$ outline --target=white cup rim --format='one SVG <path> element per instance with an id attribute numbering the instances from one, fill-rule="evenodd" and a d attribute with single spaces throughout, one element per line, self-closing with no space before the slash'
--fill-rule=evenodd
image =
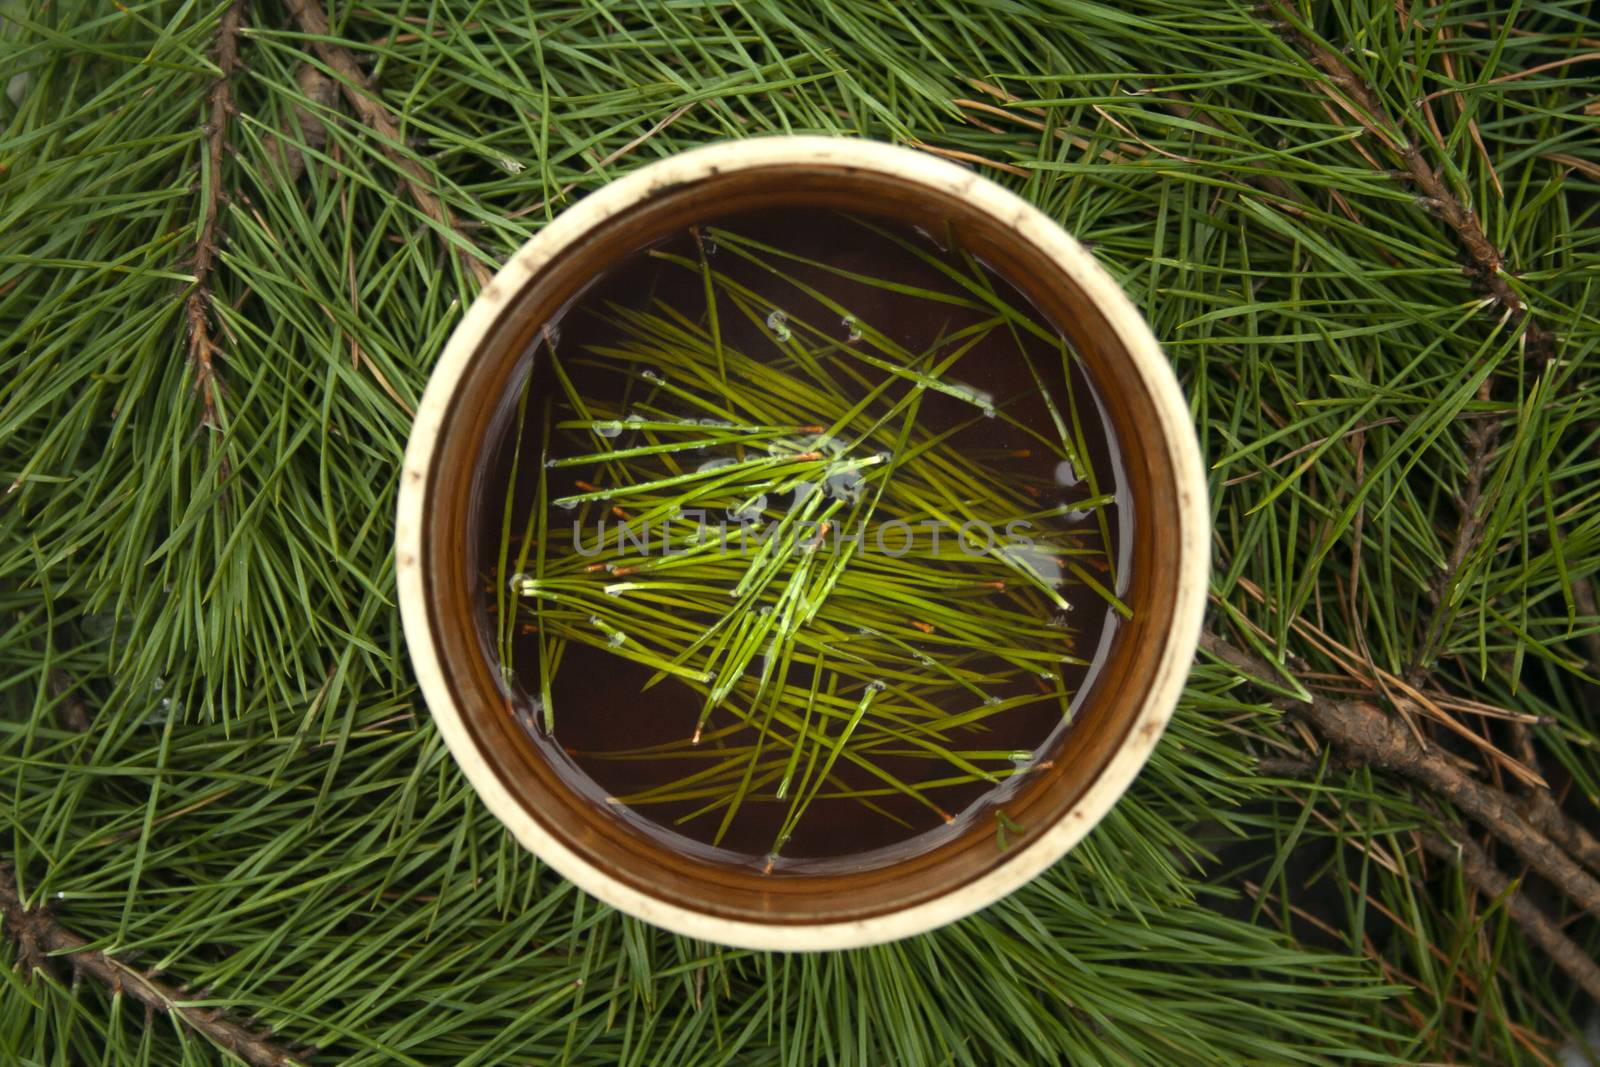
<path id="1" fill-rule="evenodd" d="M 923 933 L 975 912 L 1017 889 L 1057 861 L 1102 819 L 1144 766 L 1176 706 L 1197 647 L 1209 583 L 1207 483 L 1192 419 L 1178 381 L 1150 329 L 1122 290 L 1077 241 L 1036 208 L 979 174 L 923 152 L 862 139 L 812 136 L 773 136 L 707 145 L 651 163 L 587 195 L 540 230 L 490 279 L 449 338 L 419 405 L 403 464 L 397 507 L 396 552 L 398 594 L 405 635 L 421 693 L 446 744 L 479 797 L 522 844 L 583 890 L 620 910 L 684 936 L 755 950 L 829 950 L 861 947 Z M 474 354 L 497 319 L 544 265 L 598 224 L 667 188 L 734 171 L 784 165 L 834 165 L 879 173 L 960 198 L 1005 223 L 1049 257 L 1098 306 L 1149 391 L 1178 486 L 1177 583 L 1167 640 L 1140 711 L 1123 742 L 1082 796 L 1059 819 L 1016 843 L 1004 863 L 947 893 L 867 918 L 840 922 L 760 923 L 723 917 L 651 896 L 602 869 L 545 830 L 511 794 L 476 748 L 449 686 L 428 623 L 422 545 L 426 491 L 447 409 Z"/>

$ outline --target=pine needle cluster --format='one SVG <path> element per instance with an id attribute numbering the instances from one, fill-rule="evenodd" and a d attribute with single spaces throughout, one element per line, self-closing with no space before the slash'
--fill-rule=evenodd
<path id="1" fill-rule="evenodd" d="M 0 974 L 0 1061 L 27 1064 L 810 1064 L 1555 1062 L 1600 994 L 1599 699 L 1600 457 L 1600 141 L 1600 21 L 1577 0 L 1216 4 L 1196 0 L 774 3 L 232 0 L 0 0 Z M 494 266 L 568 203 L 631 167 L 699 143 L 778 131 L 875 136 L 961 161 L 1014 189 L 1085 240 L 1145 312 L 1182 378 L 1210 465 L 1215 564 L 1208 634 L 1174 724 L 1131 793 L 1080 848 L 1016 896 L 945 930 L 892 946 L 830 955 L 752 955 L 666 935 L 601 907 L 534 862 L 483 809 L 453 765 L 411 685 L 394 599 L 391 512 L 410 416 L 441 343 Z"/>

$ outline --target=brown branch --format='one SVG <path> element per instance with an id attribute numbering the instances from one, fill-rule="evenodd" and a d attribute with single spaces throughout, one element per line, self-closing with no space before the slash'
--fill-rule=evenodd
<path id="1" fill-rule="evenodd" d="M 1264 756 L 1257 761 L 1256 770 L 1261 776 L 1290 779 L 1308 779 L 1316 776 L 1320 765 L 1317 761 L 1299 756 Z M 1341 753 L 1330 753 L 1328 768 L 1334 771 L 1346 771 L 1358 769 L 1360 764 Z"/>
<path id="2" fill-rule="evenodd" d="M 1525 932 L 1552 960 L 1593 998 L 1600 1002 L 1600 967 L 1539 908 L 1513 887 L 1511 881 L 1497 869 L 1483 848 L 1465 836 L 1449 839 L 1437 834 L 1424 832 L 1421 836 L 1422 844 L 1427 851 L 1459 868 L 1465 881 L 1487 899 L 1502 899 L 1504 908 Z"/>
<path id="3" fill-rule="evenodd" d="M 283 125 L 283 134 L 270 134 L 263 142 L 264 155 L 282 165 L 285 173 L 284 184 L 293 185 L 305 170 L 304 156 L 300 147 L 289 135 L 297 132 L 307 148 L 321 149 L 327 141 L 327 129 L 317 109 L 297 103 Z M 295 74 L 296 88 L 319 110 L 332 110 L 336 105 L 340 93 L 336 82 L 310 63 L 302 63 Z"/>
<path id="4" fill-rule="evenodd" d="M 1542 786 L 1544 780 L 1459 720 L 1454 711 L 1512 721 L 1539 723 L 1541 717 L 1481 702 L 1450 696 L 1440 691 L 1426 692 L 1427 672 L 1417 672 L 1415 682 L 1380 668 L 1301 615 L 1290 619 L 1289 628 L 1337 666 L 1342 676 L 1348 678 L 1372 699 L 1387 699 L 1419 742 L 1425 740 L 1417 719 L 1418 714 L 1444 727 L 1524 782 Z M 1240 576 L 1237 586 L 1252 598 L 1275 612 L 1281 610 L 1256 584 Z M 1251 623 L 1245 622 L 1262 640 L 1272 641 L 1270 634 Z M 1328 683 L 1318 687 L 1327 692 Z"/>
<path id="5" fill-rule="evenodd" d="M 1600 987 L 1600 968 L 1537 907 L 1518 893 L 1506 893 L 1510 882 L 1494 867 L 1483 850 L 1473 842 L 1454 836 L 1449 838 L 1433 833 L 1420 834 L 1426 848 L 1446 861 L 1459 866 L 1467 883 L 1489 899 L 1504 899 L 1506 910 L 1532 940 L 1547 952 L 1551 959 L 1593 996 Z M 1306 758 L 1263 758 L 1258 766 L 1260 772 L 1277 777 L 1311 779 L 1317 775 L 1318 765 Z M 1368 903 L 1401 928 L 1410 931 L 1403 919 L 1375 899 Z M 1368 953 L 1388 972 L 1390 968 L 1368 941 Z M 1320 928 L 1324 924 L 1291 905 L 1290 909 Z M 1262 895 L 1262 890 L 1247 881 L 1244 888 L 1254 897 Z M 1430 946 L 1428 950 L 1443 962 L 1450 963 L 1437 948 Z M 1473 982 L 1466 980 L 1468 991 L 1477 992 Z M 1350 887 L 1359 893 L 1361 888 L 1351 881 Z M 1462 1008 L 1472 1010 L 1470 1005 L 1459 1003 Z"/>
<path id="6" fill-rule="evenodd" d="M 1276 30 L 1326 76 L 1327 82 L 1317 85 L 1400 163 L 1397 176 L 1412 183 L 1420 195 L 1420 203 L 1448 226 L 1468 260 L 1476 286 L 1522 329 L 1525 356 L 1536 366 L 1542 366 L 1554 353 L 1555 337 L 1539 324 L 1508 280 L 1504 254 L 1489 240 L 1476 213 L 1462 202 L 1424 158 L 1417 144 L 1385 109 L 1376 91 L 1335 51 L 1303 29 L 1281 0 L 1269 0 L 1269 7 L 1277 16 Z M 1433 662 L 1449 625 L 1448 596 L 1468 558 L 1479 548 L 1486 523 L 1483 487 L 1499 442 L 1500 418 L 1492 417 L 1471 427 L 1467 435 L 1467 465 L 1457 525 L 1444 566 L 1430 584 L 1429 594 L 1435 605 L 1415 666 L 1407 675 L 1415 682 Z M 1478 398 L 1484 402 L 1490 398 L 1492 378 L 1485 381 Z"/>
<path id="7" fill-rule="evenodd" d="M 1576 820 L 1564 813 L 1549 787 L 1532 787 L 1521 804 L 1521 811 L 1529 822 L 1586 867 L 1600 876 L 1600 841 Z M 1519 758 L 1531 767 L 1538 769 L 1539 762 L 1531 731 L 1527 724 L 1513 722 L 1509 727 Z"/>
<path id="8" fill-rule="evenodd" d="M 290 12 L 303 31 L 312 39 L 311 43 L 318 56 L 338 75 L 345 98 L 363 121 L 377 133 L 380 148 L 402 174 L 402 181 L 419 210 L 439 228 L 465 240 L 452 212 L 429 186 L 428 178 L 421 166 L 401 151 L 401 139 L 396 119 L 370 88 L 367 78 L 349 49 L 333 41 L 327 18 L 317 4 L 321 0 L 286 0 Z M 482 287 L 489 282 L 492 273 L 471 250 L 456 248 L 462 263 Z"/>
<path id="9" fill-rule="evenodd" d="M 87 941 L 63 927 L 46 908 L 26 908 L 10 868 L 0 864 L 0 917 L 16 946 L 20 960 L 28 970 L 50 971 L 55 960 L 63 960 L 79 975 L 132 998 L 151 1011 L 168 1014 L 242 1060 L 257 1067 L 289 1067 L 307 1062 L 273 1040 L 270 1034 L 257 1033 L 216 1011 L 191 1006 L 182 991 L 161 979 L 138 970 L 104 952 L 87 947 Z"/>
<path id="10" fill-rule="evenodd" d="M 1308 57 L 1345 99 L 1329 93 L 1357 122 L 1400 161 L 1401 174 L 1415 185 L 1425 205 L 1450 228 L 1471 263 L 1477 286 L 1521 325 L 1527 354 L 1539 363 L 1551 354 L 1554 339 L 1537 322 L 1506 280 L 1503 270 L 1505 257 L 1488 239 L 1476 214 L 1461 202 L 1423 157 L 1420 149 L 1385 110 L 1375 91 L 1335 52 L 1301 29 L 1278 0 L 1272 0 L 1272 6 L 1282 20 L 1277 25 L 1284 38 Z M 1444 565 L 1429 585 L 1429 595 L 1434 605 L 1414 666 L 1406 675 L 1412 685 L 1420 684 L 1444 641 L 1450 619 L 1449 596 L 1470 556 L 1479 548 L 1486 523 L 1484 488 L 1499 441 L 1501 418 L 1493 416 L 1468 428 L 1465 478 L 1460 494 L 1458 519 Z M 1478 399 L 1490 400 L 1492 379 L 1485 379 Z"/>
<path id="11" fill-rule="evenodd" d="M 1600 916 L 1600 884 L 1578 861 L 1596 871 L 1600 847 L 1593 835 L 1563 813 L 1546 786 L 1532 784 L 1528 798 L 1519 804 L 1502 790 L 1472 778 L 1421 737 L 1408 732 L 1370 703 L 1315 697 L 1308 703 L 1275 697 L 1275 703 L 1310 723 L 1346 759 L 1354 757 L 1423 785 L 1474 819 L 1592 915 Z M 1327 77 L 1318 87 L 1400 163 L 1396 176 L 1415 185 L 1420 204 L 1449 227 L 1463 252 L 1476 287 L 1522 330 L 1524 358 L 1540 368 L 1553 356 L 1555 342 L 1514 289 L 1504 254 L 1489 240 L 1478 217 L 1427 162 L 1417 144 L 1386 111 L 1376 91 L 1336 52 L 1301 28 L 1284 0 L 1267 0 L 1279 33 Z M 1422 686 L 1444 641 L 1450 619 L 1449 596 L 1469 558 L 1481 547 L 1487 516 L 1485 491 L 1504 420 L 1492 413 L 1467 431 L 1465 476 L 1459 499 L 1459 516 L 1444 565 L 1428 587 L 1434 607 L 1414 666 L 1404 674 L 1411 687 Z M 1536 907 L 1518 894 L 1506 896 L 1506 908 L 1523 930 L 1592 995 L 1600 999 L 1600 969 Z M 1503 896 L 1510 884 L 1474 842 L 1424 835 L 1427 849 L 1458 864 L 1470 885 L 1491 898 Z M 1273 678 L 1272 666 L 1208 633 L 1203 642 L 1213 653 L 1248 676 Z M 1537 775 L 1537 756 L 1526 724 L 1514 720 L 1510 725 L 1523 762 Z M 1273 772 L 1295 774 L 1293 760 L 1273 759 Z M 1478 392 L 1480 402 L 1492 399 L 1492 377 Z M 1374 168 L 1378 161 L 1357 146 Z"/>
<path id="12" fill-rule="evenodd" d="M 1473 275 L 1480 289 L 1499 305 L 1508 310 L 1523 329 L 1529 356 L 1541 365 L 1552 353 L 1555 338 L 1537 322 L 1507 280 L 1504 270 L 1505 257 L 1486 235 L 1478 216 L 1456 196 L 1423 157 L 1421 151 L 1383 107 L 1372 87 L 1347 64 L 1342 56 L 1300 28 L 1293 13 L 1279 0 L 1268 0 L 1279 20 L 1276 24 L 1279 33 L 1326 75 L 1329 83 L 1344 97 L 1328 94 L 1399 160 L 1401 175 L 1415 185 L 1424 206 L 1449 226 L 1472 264 Z M 1317 86 L 1327 93 L 1328 86 Z"/>
<path id="13" fill-rule="evenodd" d="M 1600 875 L 1600 841 L 1576 820 L 1562 811 L 1546 790 L 1535 790 L 1530 796 L 1526 811 L 1529 822 L 1544 833 L 1555 843 L 1594 872 Z"/>
<path id="14" fill-rule="evenodd" d="M 1315 696 L 1308 702 L 1273 694 L 1275 705 L 1300 717 L 1347 756 L 1407 778 L 1442 797 L 1490 831 L 1556 887 L 1589 912 L 1600 918 L 1600 883 L 1524 817 L 1513 799 L 1507 793 L 1471 778 L 1431 746 L 1426 746 L 1373 704 L 1361 700 L 1338 702 Z M 1201 646 L 1249 679 L 1271 679 L 1276 673 L 1270 664 L 1208 632 L 1202 635 Z"/>
<path id="15" fill-rule="evenodd" d="M 1273 694 L 1274 705 L 1305 717 L 1335 748 L 1330 763 L 1341 764 L 1353 759 L 1401 774 L 1433 790 L 1482 823 L 1495 837 L 1513 848 L 1528 863 L 1593 914 L 1600 914 L 1600 886 L 1520 816 L 1510 798 L 1498 790 L 1472 779 L 1434 755 L 1377 708 L 1364 702 L 1337 703 L 1317 696 L 1308 703 Z M 1450 840 L 1425 832 L 1422 840 L 1428 850 L 1459 866 L 1465 880 L 1487 898 L 1504 900 L 1504 907 L 1527 936 L 1591 995 L 1600 1000 L 1600 968 L 1538 908 L 1519 893 L 1506 893 L 1510 883 L 1479 846 L 1464 837 Z M 1201 646 L 1249 680 L 1276 675 L 1271 665 L 1208 631 L 1202 634 Z M 1259 772 L 1273 776 L 1306 778 L 1316 773 L 1315 762 L 1297 757 L 1265 757 L 1258 763 Z"/>
<path id="16" fill-rule="evenodd" d="M 1445 636 L 1446 626 L 1453 616 L 1448 606 L 1448 597 L 1467 559 L 1479 546 L 1486 521 L 1486 510 L 1483 506 L 1483 487 L 1499 440 L 1500 418 L 1494 417 L 1472 425 L 1466 433 L 1467 467 L 1458 507 L 1459 517 L 1444 567 L 1436 574 L 1428 592 L 1434 607 L 1415 665 L 1407 678 L 1414 684 L 1432 665 Z M 1487 400 L 1489 382 L 1487 378 L 1479 392 L 1480 399 Z"/>
<path id="17" fill-rule="evenodd" d="M 224 12 L 215 37 L 215 60 L 220 73 L 208 96 L 208 121 L 206 127 L 206 197 L 194 265 L 194 283 L 184 303 L 189 331 L 188 357 L 194 373 L 194 387 L 201 395 L 203 426 L 216 426 L 216 370 L 213 359 L 220 352 L 210 334 L 210 319 L 212 300 L 211 277 L 217 251 L 218 224 L 223 193 L 222 172 L 229 120 L 236 110 L 232 97 L 231 79 L 238 62 L 238 41 L 245 0 L 237 0 Z"/>

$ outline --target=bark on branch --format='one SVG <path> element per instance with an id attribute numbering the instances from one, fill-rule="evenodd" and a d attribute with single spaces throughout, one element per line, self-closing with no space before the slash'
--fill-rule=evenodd
<path id="1" fill-rule="evenodd" d="M 1276 26 L 1281 36 L 1309 59 L 1353 107 L 1345 108 L 1361 127 L 1374 136 L 1400 162 L 1400 174 L 1415 186 L 1424 207 L 1447 224 L 1472 266 L 1473 276 L 1480 289 L 1498 305 L 1509 311 L 1524 330 L 1528 354 L 1541 365 L 1552 354 L 1554 337 L 1533 318 L 1529 308 L 1507 280 L 1504 255 L 1487 236 L 1474 210 L 1462 203 L 1424 158 L 1419 147 L 1383 106 L 1376 91 L 1336 52 L 1301 28 L 1297 15 L 1279 0 L 1268 0 L 1268 7 L 1278 19 Z"/>
<path id="2" fill-rule="evenodd" d="M 1540 830 L 1575 859 L 1600 876 L 1600 841 L 1575 819 L 1564 813 L 1549 787 L 1536 787 L 1531 788 L 1521 804 L 1521 810 L 1530 823 Z M 1532 735 L 1526 723 L 1511 723 L 1509 729 L 1520 760 L 1537 770 L 1539 762 Z"/>
<path id="3" fill-rule="evenodd" d="M 1315 696 L 1309 702 L 1272 694 L 1273 704 L 1308 721 L 1335 749 L 1341 760 L 1356 760 L 1406 777 L 1432 790 L 1475 819 L 1588 912 L 1600 916 L 1600 885 L 1548 838 L 1523 818 L 1512 799 L 1504 792 L 1474 780 L 1430 750 L 1378 708 L 1364 701 L 1338 702 Z M 1586 954 L 1534 905 L 1517 894 L 1506 898 L 1507 911 L 1531 939 L 1547 952 L 1553 961 L 1590 993 L 1600 999 L 1600 974 Z M 1476 844 L 1424 835 L 1424 845 L 1459 866 L 1468 882 L 1491 899 L 1501 897 L 1509 883 Z M 1276 676 L 1273 666 L 1208 631 L 1202 634 L 1201 646 L 1234 669 L 1248 682 Z M 1275 758 L 1262 761 L 1262 773 L 1303 776 L 1314 767 L 1309 761 Z"/>
<path id="4" fill-rule="evenodd" d="M 1485 851 L 1475 842 L 1465 837 L 1448 839 L 1435 833 L 1422 833 L 1421 838 L 1424 848 L 1432 854 L 1458 867 L 1467 883 L 1489 900 L 1503 899 L 1505 909 L 1531 939 L 1593 998 L 1600 1003 L 1600 967 L 1541 910 L 1519 891 L 1508 893 L 1512 883 L 1493 863 Z"/>
<path id="5" fill-rule="evenodd" d="M 218 247 L 220 206 L 223 198 L 222 174 L 229 122 L 236 109 L 233 102 L 231 80 L 238 63 L 238 44 L 245 0 L 236 0 L 224 13 L 217 30 L 214 53 L 220 73 L 207 98 L 206 151 L 204 185 L 206 195 L 193 269 L 194 283 L 184 303 L 189 335 L 188 356 L 194 375 L 194 386 L 201 396 L 203 426 L 216 426 L 217 379 L 214 358 L 219 352 L 211 333 L 212 300 L 211 277 Z"/>
<path id="6" fill-rule="evenodd" d="M 303 31 L 312 39 L 310 43 L 317 54 L 338 76 L 341 88 L 348 102 L 362 120 L 377 133 L 380 147 L 402 174 L 402 181 L 419 210 L 444 231 L 465 242 L 455 216 L 431 188 L 428 177 L 420 165 L 400 150 L 401 139 L 396 118 L 377 97 L 351 51 L 333 40 L 327 19 L 316 0 L 286 0 L 289 11 Z M 482 286 L 488 283 L 492 274 L 472 251 L 455 246 L 462 264 Z"/>
<path id="7" fill-rule="evenodd" d="M 1429 789 L 1481 824 L 1587 912 L 1600 919 L 1600 883 L 1524 817 L 1513 798 L 1504 792 L 1470 777 L 1436 751 L 1425 746 L 1393 718 L 1366 701 L 1337 702 L 1315 695 L 1310 702 L 1275 696 L 1278 706 L 1299 716 L 1346 755 L 1407 778 Z M 1201 646 L 1239 671 L 1248 680 L 1274 677 L 1271 665 L 1207 632 Z"/>
<path id="8" fill-rule="evenodd" d="M 308 63 L 302 63 L 295 73 L 296 87 L 314 106 L 295 105 L 285 121 L 283 134 L 271 134 L 263 140 L 263 152 L 270 161 L 282 165 L 284 185 L 293 185 L 305 171 L 304 155 L 294 138 L 298 137 L 311 149 L 320 150 L 327 141 L 327 129 L 317 109 L 331 110 L 336 106 L 339 95 L 338 85 L 318 68 Z"/>
<path id="9" fill-rule="evenodd" d="M 251 1030 L 218 1011 L 192 1006 L 183 992 L 164 980 L 141 971 L 104 952 L 86 947 L 87 941 L 63 927 L 46 908 L 30 909 L 24 905 L 11 869 L 0 864 L 0 917 L 17 950 L 20 961 L 27 970 L 51 970 L 57 960 L 69 965 L 78 975 L 131 998 L 152 1011 L 168 1014 L 254 1067 L 302 1067 L 307 1062 L 273 1039 L 270 1034 Z"/>

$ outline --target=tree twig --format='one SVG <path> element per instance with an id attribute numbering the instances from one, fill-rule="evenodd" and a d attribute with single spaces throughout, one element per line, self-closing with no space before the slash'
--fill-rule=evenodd
<path id="1" fill-rule="evenodd" d="M 1512 883 L 1493 863 L 1482 847 L 1464 835 L 1448 839 L 1438 834 L 1424 831 L 1420 836 L 1423 846 L 1427 851 L 1459 868 L 1465 881 L 1487 899 L 1503 899 L 1503 906 L 1528 937 L 1593 998 L 1600 1002 L 1600 967 L 1539 908 L 1518 891 L 1512 890 Z"/>
<path id="2" fill-rule="evenodd" d="M 62 960 L 81 976 L 129 996 L 152 1011 L 168 1014 L 254 1067 L 300 1067 L 307 1062 L 272 1039 L 271 1035 L 255 1032 L 216 1011 L 191 1006 L 181 991 L 165 981 L 140 971 L 106 953 L 86 947 L 87 941 L 63 927 L 47 909 L 28 909 L 23 902 L 10 867 L 0 863 L 0 916 L 17 949 L 21 962 L 30 970 L 50 970 L 55 960 Z"/>
<path id="3" fill-rule="evenodd" d="M 311 43 L 320 58 L 339 76 L 340 86 L 348 102 L 364 122 L 377 133 L 380 147 L 402 174 L 402 181 L 419 210 L 440 228 L 462 241 L 466 241 L 453 214 L 429 185 L 428 177 L 420 166 L 400 150 L 401 139 L 396 119 L 370 88 L 366 77 L 350 50 L 332 40 L 327 18 L 314 0 L 286 0 L 287 7 L 303 31 L 312 39 Z M 456 247 L 460 260 L 481 286 L 488 283 L 492 273 L 472 251 Z"/>
<path id="4" fill-rule="evenodd" d="M 1268 9 L 1277 16 L 1276 31 L 1327 76 L 1327 83 L 1318 85 L 1399 161 L 1397 176 L 1415 185 L 1421 204 L 1450 228 L 1469 263 L 1476 286 L 1522 328 L 1526 357 L 1540 367 L 1553 355 L 1555 339 L 1536 319 L 1508 280 L 1505 255 L 1489 240 L 1476 213 L 1458 197 L 1424 158 L 1421 150 L 1396 119 L 1387 112 L 1374 89 L 1335 51 L 1303 29 L 1295 15 L 1281 0 L 1268 0 Z M 1461 493 L 1458 524 L 1444 566 L 1430 584 L 1429 593 L 1435 605 L 1412 677 L 1432 664 L 1449 623 L 1448 596 L 1466 561 L 1478 547 L 1484 530 L 1483 488 L 1493 454 L 1498 447 L 1501 419 L 1493 417 L 1468 429 L 1466 479 Z M 1478 399 L 1489 400 L 1492 380 L 1486 378 Z M 1343 98 L 1330 91 L 1330 84 Z"/>
<path id="5" fill-rule="evenodd" d="M 1600 886 L 1518 815 L 1511 799 L 1496 789 L 1473 780 L 1429 752 L 1408 733 L 1373 706 L 1364 702 L 1339 703 L 1315 696 L 1309 703 L 1274 694 L 1274 705 L 1304 715 L 1333 746 L 1341 764 L 1352 757 L 1413 779 L 1438 793 L 1475 818 L 1588 911 L 1595 914 Z M 1425 831 L 1422 842 L 1428 850 L 1459 867 L 1466 882 L 1489 899 L 1504 899 L 1505 908 L 1526 935 L 1591 995 L 1600 1000 L 1600 968 L 1536 906 L 1519 893 L 1507 893 L 1510 882 L 1492 863 L 1483 849 L 1463 836 L 1448 839 Z M 1270 665 L 1208 631 L 1202 635 L 1201 646 L 1248 679 L 1274 676 Z M 1264 757 L 1257 766 L 1261 774 L 1303 778 L 1315 774 L 1317 765 L 1307 758 Z"/>
<path id="6" fill-rule="evenodd" d="M 1504 792 L 1469 777 L 1432 748 L 1425 746 L 1376 706 L 1365 701 L 1336 702 L 1316 695 L 1308 702 L 1274 694 L 1274 704 L 1301 717 L 1338 749 L 1375 767 L 1401 775 L 1425 787 L 1483 825 L 1549 881 L 1587 911 L 1600 918 L 1600 883 L 1522 815 L 1514 800 Z M 1270 664 L 1208 632 L 1202 635 L 1202 646 L 1248 679 L 1266 679 L 1276 675 Z"/>
<path id="7" fill-rule="evenodd" d="M 205 200 L 193 271 L 195 281 L 184 303 L 189 333 L 188 357 L 194 374 L 194 386 L 201 396 L 203 426 L 216 427 L 216 370 L 213 358 L 219 353 L 211 334 L 210 321 L 212 300 L 211 277 L 217 251 L 219 214 L 223 193 L 222 171 L 230 118 L 236 109 L 232 97 L 231 79 L 238 62 L 238 42 L 245 0 L 235 0 L 222 15 L 215 38 L 215 60 L 221 74 L 208 94 L 208 120 L 206 125 Z"/>
<path id="8" fill-rule="evenodd" d="M 1474 210 L 1463 204 L 1428 163 L 1417 146 L 1383 107 L 1374 89 L 1346 63 L 1343 57 L 1301 28 L 1296 15 L 1279 0 L 1267 0 L 1277 19 L 1277 31 L 1326 75 L 1329 81 L 1354 107 L 1345 108 L 1362 127 L 1386 147 L 1400 162 L 1401 174 L 1417 188 L 1424 206 L 1452 230 L 1472 265 L 1476 284 L 1498 304 L 1511 312 L 1524 331 L 1529 355 L 1542 364 L 1552 353 L 1554 338 L 1533 317 L 1525 302 L 1513 290 L 1504 271 L 1505 257 L 1486 235 Z"/>
<path id="9" fill-rule="evenodd" d="M 1548 787 L 1532 787 L 1521 805 L 1521 810 L 1530 823 L 1593 872 L 1600 876 L 1600 840 L 1563 811 Z M 1513 722 L 1508 725 L 1519 758 L 1531 767 L 1538 768 L 1539 762 L 1531 731 L 1527 724 Z"/>
<path id="10" fill-rule="evenodd" d="M 291 136 L 296 132 L 308 148 L 319 149 L 326 143 L 327 130 L 322 118 L 314 109 L 297 103 L 283 122 L 282 134 L 272 134 L 264 139 L 263 150 L 268 159 L 283 164 L 285 184 L 294 184 L 305 170 L 304 154 Z M 334 109 L 340 94 L 337 84 L 317 67 L 309 63 L 302 63 L 295 73 L 296 88 L 317 108 Z"/>
<path id="11" fill-rule="evenodd" d="M 1434 662 L 1452 614 L 1448 607 L 1449 592 L 1454 585 L 1468 557 L 1480 545 L 1486 518 L 1483 503 L 1483 488 L 1499 438 L 1500 419 L 1492 418 L 1471 425 L 1467 431 L 1467 466 L 1458 506 L 1458 522 L 1444 566 L 1435 575 L 1428 593 L 1435 607 L 1408 680 L 1415 685 Z M 1480 399 L 1489 400 L 1489 378 L 1478 391 Z"/>

